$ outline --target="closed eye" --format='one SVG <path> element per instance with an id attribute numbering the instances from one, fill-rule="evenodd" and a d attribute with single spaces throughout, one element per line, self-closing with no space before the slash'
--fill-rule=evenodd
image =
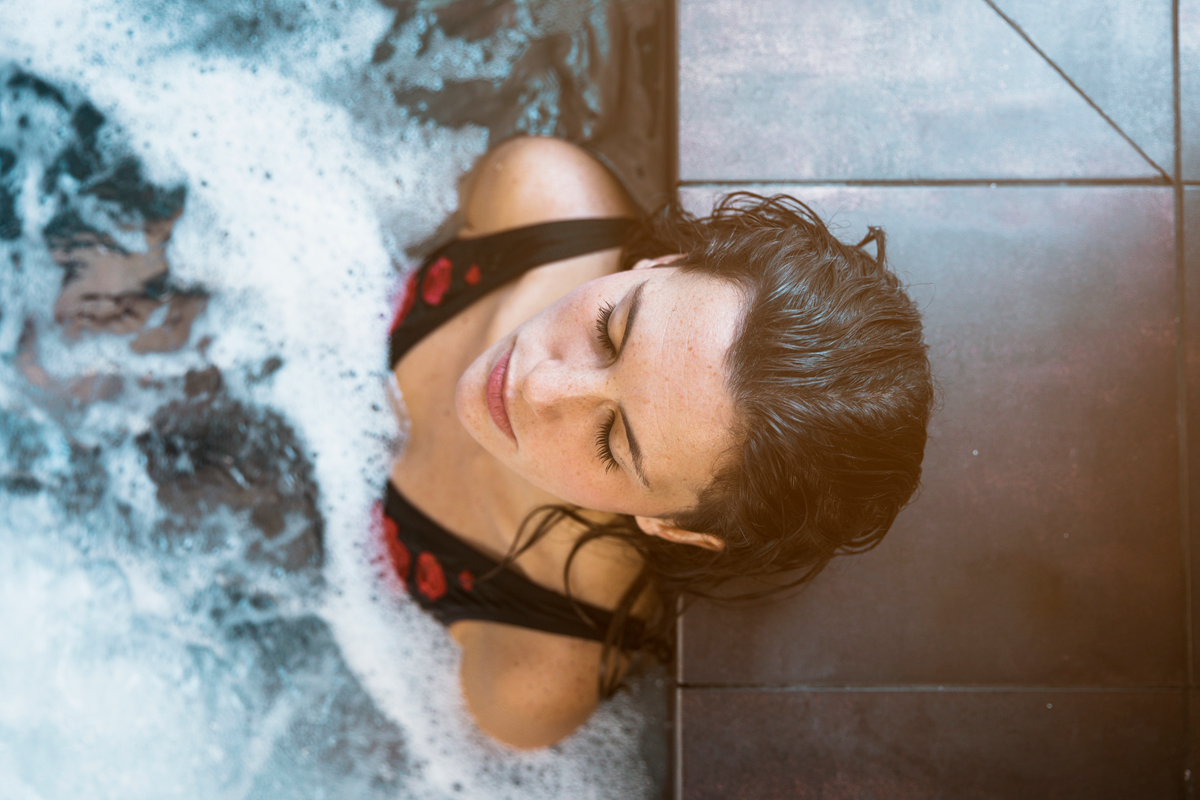
<path id="1" fill-rule="evenodd" d="M 615 307 L 611 302 L 605 302 L 601 308 L 595 324 L 597 337 L 602 346 L 611 357 L 615 357 L 617 353 L 616 347 L 609 333 L 609 323 Z"/>
<path id="2" fill-rule="evenodd" d="M 600 428 L 596 437 L 596 443 L 598 455 L 607 473 L 619 467 L 611 449 L 611 433 L 616 421 L 616 411 L 611 411 L 605 422 Z"/>
<path id="3" fill-rule="evenodd" d="M 610 412 L 609 416 L 596 435 L 596 443 L 600 459 L 607 472 L 622 465 L 617 461 L 611 447 L 611 434 L 618 416 L 617 412 Z M 628 416 L 623 406 L 617 402 L 634 471 L 646 490 L 651 488 L 643 467 L 641 451 Z M 595 325 L 597 338 L 609 357 L 615 360 L 619 358 L 618 350 L 609 333 L 609 326 L 616 304 L 606 301 L 601 307 Z M 622 351 L 626 348 L 640 307 L 643 291 L 648 281 L 643 281 L 627 295 L 629 299 L 622 338 Z"/>
<path id="4" fill-rule="evenodd" d="M 595 439 L 598 456 L 607 473 L 619 467 L 611 448 L 611 433 L 616 421 L 616 412 L 612 410 L 598 431 Z M 617 354 L 616 347 L 608 331 L 609 325 L 615 306 L 610 302 L 605 302 L 601 308 L 595 324 L 597 338 L 609 356 L 615 358 Z"/>

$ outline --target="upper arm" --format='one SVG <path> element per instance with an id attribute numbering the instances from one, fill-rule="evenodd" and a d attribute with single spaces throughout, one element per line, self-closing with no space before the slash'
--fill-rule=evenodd
<path id="1" fill-rule="evenodd" d="M 464 224 L 462 232 L 468 236 L 480 236 L 503 230 L 562 219 L 593 217 L 634 217 L 638 215 L 637 206 L 607 168 L 580 147 L 558 139 L 542 137 L 519 137 L 504 142 L 484 155 L 464 181 L 460 201 Z"/>
<path id="2" fill-rule="evenodd" d="M 517 748 L 531 748 L 549 746 L 566 737 L 587 720 L 598 704 L 598 679 L 601 647 L 599 643 L 494 623 L 460 623 L 469 627 L 459 639 L 463 649 L 461 680 L 467 706 L 481 729 L 499 741 Z"/>

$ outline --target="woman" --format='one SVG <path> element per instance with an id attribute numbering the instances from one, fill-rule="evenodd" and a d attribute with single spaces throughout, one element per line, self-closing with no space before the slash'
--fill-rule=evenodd
<path id="1" fill-rule="evenodd" d="M 392 327 L 391 360 L 411 425 L 405 450 L 391 471 L 382 524 L 394 566 L 416 600 L 446 623 L 462 650 L 461 682 L 467 705 L 482 730 L 515 748 L 548 746 L 572 732 L 617 685 L 634 652 L 666 650 L 678 599 L 736 576 L 767 576 L 800 569 L 792 584 L 813 577 L 833 556 L 876 544 L 917 487 L 932 393 L 919 315 L 883 262 L 882 238 L 876 235 L 879 258 L 838 242 L 810 212 L 796 201 L 734 198 L 707 220 L 695 220 L 673 206 L 644 221 L 613 175 L 582 150 L 555 139 L 513 139 L 486 155 L 464 184 L 458 240 L 434 254 L 410 280 Z"/>

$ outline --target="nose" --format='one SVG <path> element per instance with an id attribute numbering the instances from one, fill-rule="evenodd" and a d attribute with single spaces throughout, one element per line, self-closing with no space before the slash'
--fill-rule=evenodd
<path id="1" fill-rule="evenodd" d="M 553 418 L 570 410 L 592 406 L 606 395 L 607 377 L 603 370 L 554 358 L 544 358 L 535 364 L 525 375 L 520 390 L 522 397 L 531 410 L 539 417 Z"/>

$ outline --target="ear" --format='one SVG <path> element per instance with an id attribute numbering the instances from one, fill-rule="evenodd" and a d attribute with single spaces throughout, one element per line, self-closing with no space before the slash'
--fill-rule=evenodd
<path id="1" fill-rule="evenodd" d="M 696 546 L 715 551 L 724 550 L 725 543 L 714 535 L 684 530 L 674 526 L 662 519 L 654 517 L 635 516 L 635 521 L 644 533 L 677 543 Z"/>
<path id="2" fill-rule="evenodd" d="M 643 259 L 637 262 L 632 269 L 636 270 L 668 265 L 686 257 L 686 254 L 680 253 L 649 259 Z"/>

